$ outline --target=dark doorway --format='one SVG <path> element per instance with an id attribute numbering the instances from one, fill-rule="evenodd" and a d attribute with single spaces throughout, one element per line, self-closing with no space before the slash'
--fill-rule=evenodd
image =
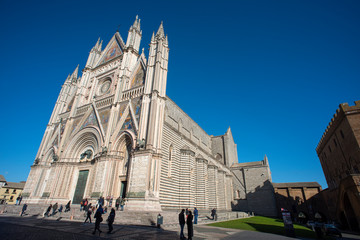
<path id="1" fill-rule="evenodd" d="M 127 181 L 121 181 L 121 187 L 120 194 L 121 198 L 125 198 L 126 196 L 126 191 Z"/>
<path id="2" fill-rule="evenodd" d="M 85 189 L 88 176 L 89 170 L 82 170 L 84 171 L 79 171 L 79 175 L 75 191 L 73 201 L 72 203 L 75 204 L 79 204 L 83 198 Z"/>

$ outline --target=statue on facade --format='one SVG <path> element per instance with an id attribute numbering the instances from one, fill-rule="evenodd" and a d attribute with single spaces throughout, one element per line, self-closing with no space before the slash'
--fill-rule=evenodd
<path id="1" fill-rule="evenodd" d="M 90 159 L 92 156 L 92 152 L 89 148 L 89 150 L 87 150 L 80 155 L 80 160 L 82 160 L 86 157 L 88 159 Z"/>
<path id="2" fill-rule="evenodd" d="M 34 162 L 34 165 L 38 165 L 40 161 L 40 158 L 36 158 Z"/>
<path id="3" fill-rule="evenodd" d="M 143 138 L 142 140 L 138 140 L 137 145 L 138 149 L 143 150 L 145 149 L 145 139 Z"/>
<path id="4" fill-rule="evenodd" d="M 105 146 L 103 147 L 102 148 L 102 153 L 100 154 L 105 155 L 106 155 L 108 151 L 107 147 Z"/>
<path id="5" fill-rule="evenodd" d="M 59 159 L 58 155 L 54 154 L 52 158 L 53 158 L 53 162 L 59 161 L 57 160 Z"/>

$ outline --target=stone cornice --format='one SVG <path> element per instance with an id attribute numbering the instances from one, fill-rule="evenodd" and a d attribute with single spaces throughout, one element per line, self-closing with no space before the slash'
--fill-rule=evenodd
<path id="1" fill-rule="evenodd" d="M 196 158 L 197 163 L 198 162 L 207 164 L 208 162 L 208 160 L 201 158 Z"/>
<path id="2" fill-rule="evenodd" d="M 180 153 L 183 154 L 193 156 L 195 156 L 195 152 L 191 151 L 193 150 L 187 149 L 180 149 Z"/>

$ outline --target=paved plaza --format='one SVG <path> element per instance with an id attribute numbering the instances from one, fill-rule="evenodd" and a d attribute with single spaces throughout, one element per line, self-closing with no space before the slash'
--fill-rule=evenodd
<path id="1" fill-rule="evenodd" d="M 8 214 L 4 214 L 0 216 L 0 240 L 26 239 L 43 240 L 51 240 L 74 239 L 78 240 L 97 239 L 133 239 L 137 240 L 144 239 L 153 239 L 164 240 L 179 239 L 179 230 L 178 226 L 170 226 L 159 229 L 155 227 L 131 225 L 124 225 L 114 224 L 114 230 L 112 234 L 106 234 L 108 228 L 106 222 L 103 222 L 100 227 L 103 232 L 101 234 L 91 235 L 95 225 L 88 223 L 84 224 L 78 221 L 59 220 L 39 218 L 35 216 L 29 216 L 21 217 Z M 258 240 L 262 239 L 271 240 L 278 240 L 293 239 L 283 236 L 258 232 L 230 229 L 220 228 L 203 225 L 194 226 L 194 240 L 211 239 L 213 240 L 222 239 L 230 240 L 235 239 L 251 239 Z M 352 239 L 360 239 L 360 236 L 344 234 L 343 239 L 349 240 Z M 186 227 L 185 228 L 185 234 L 187 234 Z"/>

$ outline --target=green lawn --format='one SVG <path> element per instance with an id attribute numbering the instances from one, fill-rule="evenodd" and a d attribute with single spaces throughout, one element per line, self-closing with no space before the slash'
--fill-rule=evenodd
<path id="1" fill-rule="evenodd" d="M 284 225 L 282 220 L 278 219 L 258 216 L 249 218 L 232 220 L 230 221 L 214 223 L 207 225 L 226 228 L 240 229 L 245 230 L 264 232 L 282 235 L 285 235 Z M 300 225 L 294 224 L 295 233 L 297 237 L 312 238 L 316 238 L 316 234 L 310 229 L 306 227 Z"/>

